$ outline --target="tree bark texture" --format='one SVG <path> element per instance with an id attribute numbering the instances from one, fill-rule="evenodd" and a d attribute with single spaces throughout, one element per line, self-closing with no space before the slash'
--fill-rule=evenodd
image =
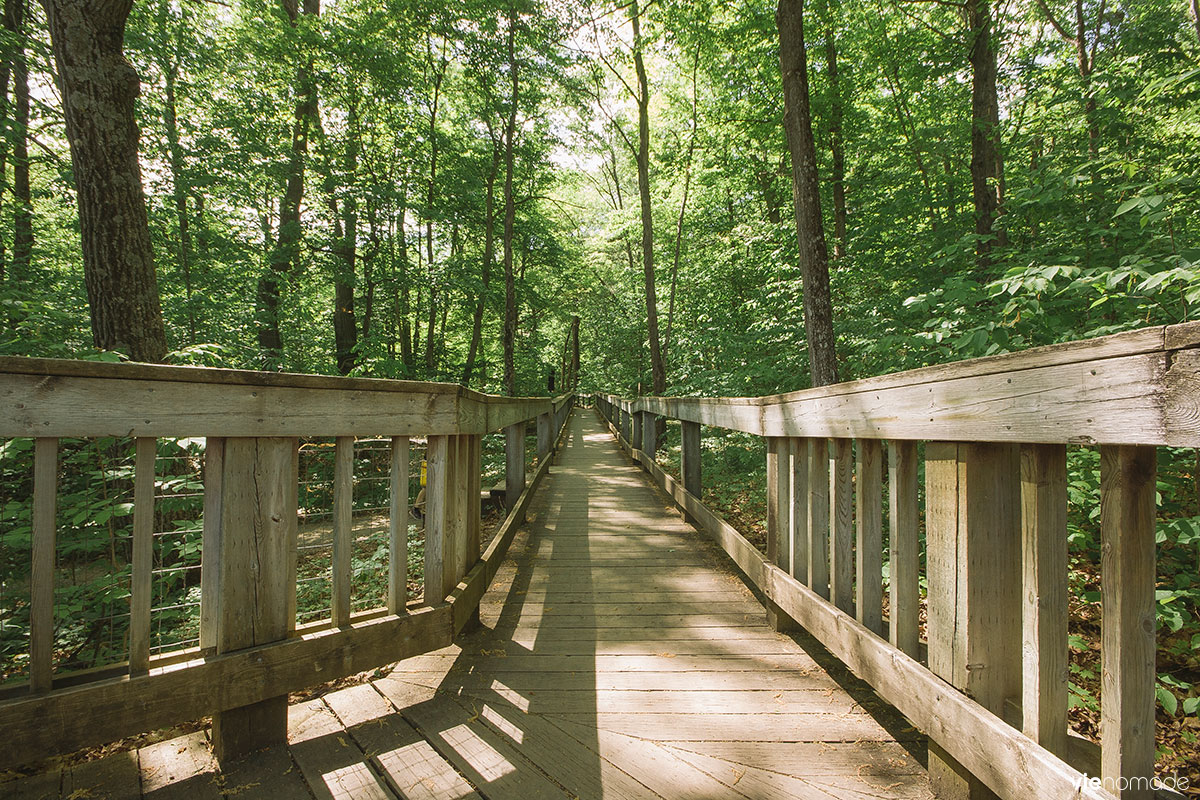
<path id="1" fill-rule="evenodd" d="M 317 122 L 317 89 L 309 66 L 305 65 L 297 70 L 297 97 L 293 121 L 293 133 L 284 194 L 280 205 L 277 241 L 269 260 L 269 268 L 260 278 L 258 285 L 259 328 L 258 341 L 268 366 L 276 364 L 282 356 L 283 346 L 279 315 L 282 285 L 298 268 L 302 232 L 300 208 L 304 192 L 304 181 L 309 137 Z M 294 26 L 300 12 L 296 0 L 281 0 L 290 22 Z M 302 13 L 315 16 L 320 12 L 319 0 L 304 0 Z"/>
<path id="2" fill-rule="evenodd" d="M 633 34 L 633 54 L 637 83 L 638 128 L 637 165 L 642 231 L 642 256 L 647 312 L 647 333 L 650 352 L 653 395 L 663 395 L 666 388 L 666 373 L 661 350 L 659 337 L 654 256 L 653 221 L 649 171 L 649 99 L 648 80 L 643 58 L 639 6 L 637 0 L 632 0 L 629 8 Z"/>
<path id="3" fill-rule="evenodd" d="M 967 0 L 967 12 L 971 43 L 969 57 L 972 73 L 972 125 L 971 132 L 972 154 L 971 164 L 972 188 L 975 212 L 976 264 L 981 277 L 988 277 L 991 265 L 991 251 L 1000 238 L 994 226 L 1000 211 L 1001 164 L 999 146 L 999 111 L 996 85 L 997 75 L 997 58 L 989 0 Z"/>
<path id="4" fill-rule="evenodd" d="M 11 21 L 10 31 L 16 36 L 12 56 L 12 78 L 14 111 L 12 147 L 14 216 L 12 266 L 17 275 L 29 276 L 34 242 L 32 204 L 28 150 L 28 128 L 30 117 L 30 97 L 28 63 L 25 47 L 26 27 L 26 0 L 6 0 L 5 18 L 7 23 Z"/>
<path id="5" fill-rule="evenodd" d="M 807 57 L 803 34 L 804 0 L 778 0 L 776 19 L 780 40 L 780 64 L 784 95 L 784 126 L 792 163 L 793 189 L 800 269 L 802 277 L 804 317 L 813 386 L 837 383 L 838 378 L 828 266 L 828 251 L 824 236 L 807 74 Z"/>
<path id="6" fill-rule="evenodd" d="M 847 213 L 845 189 L 845 159 L 843 129 L 844 107 L 838 64 L 837 39 L 838 19 L 841 13 L 837 0 L 832 0 L 827 5 L 826 12 L 824 48 L 825 52 L 829 95 L 829 141 L 832 164 L 832 187 L 834 234 L 834 259 L 841 259 L 848 249 L 847 236 Z"/>
<path id="7" fill-rule="evenodd" d="M 519 67 L 515 55 L 516 10 L 514 5 L 510 5 L 508 21 L 507 50 L 510 74 L 510 107 L 504 135 L 504 153 L 505 171 L 503 192 L 504 196 L 504 213 L 502 241 L 505 282 L 505 314 L 502 338 L 504 363 L 503 367 L 505 392 L 510 396 L 516 396 L 515 355 L 515 339 L 518 319 L 515 292 L 514 260 L 513 255 L 515 219 L 514 180 L 514 164 L 517 108 L 519 100 Z"/>
<path id="8" fill-rule="evenodd" d="M 167 350 L 138 155 L 139 133 L 134 120 L 134 105 L 140 86 L 137 74 L 123 55 L 123 35 L 133 0 L 43 0 L 62 94 L 67 137 L 69 141 L 78 200 L 85 279 L 94 343 L 98 348 L 122 350 L 138 361 L 162 362 Z"/>
<path id="9" fill-rule="evenodd" d="M 484 249 L 481 266 L 481 290 L 476 301 L 472 322 L 472 332 L 461 384 L 468 387 L 474 370 L 482 337 L 482 326 L 485 304 L 490 284 L 490 277 L 495 245 L 495 182 L 499 164 L 500 149 L 494 142 L 492 163 L 486 178 L 486 185 L 484 219 Z"/>

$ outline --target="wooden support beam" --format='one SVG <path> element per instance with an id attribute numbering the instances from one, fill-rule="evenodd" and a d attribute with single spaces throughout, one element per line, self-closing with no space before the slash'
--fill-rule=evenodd
<path id="1" fill-rule="evenodd" d="M 1121 800 L 1148 800 L 1154 796 L 1147 783 L 1155 774 L 1155 577 L 1156 453 L 1155 447 L 1105 446 L 1101 448 L 1101 577 L 1102 597 L 1101 778 L 1116 785 L 1125 782 L 1129 787 L 1120 793 Z"/>
<path id="2" fill-rule="evenodd" d="M 32 520 L 32 563 L 30 579 L 30 651 L 29 682 L 30 690 L 36 694 L 51 689 L 53 675 L 54 615 L 54 574 L 56 554 L 57 473 L 58 443 L 57 438 L 39 437 L 34 442 L 34 490 Z"/>
<path id="3" fill-rule="evenodd" d="M 927 575 L 930 601 L 927 611 L 930 670 L 1000 717 L 1007 702 L 1016 702 L 1021 694 L 1020 498 L 1018 447 L 1011 445 L 932 442 L 926 445 Z M 929 761 L 930 782 L 938 798 L 991 798 L 991 791 L 937 745 L 930 745 Z"/>
<path id="4" fill-rule="evenodd" d="M 685 489 L 697 497 L 701 497 L 702 491 L 701 464 L 701 432 L 699 423 L 684 420 L 681 424 L 681 473 Z"/>
<path id="5" fill-rule="evenodd" d="M 884 632 L 882 622 L 882 463 L 883 457 L 882 442 L 872 439 L 859 439 L 858 443 L 856 505 L 857 540 L 856 545 L 856 618 L 866 628 L 882 636 Z"/>
<path id="6" fill-rule="evenodd" d="M 130 635 L 129 670 L 131 675 L 145 674 L 148 670 L 150 657 L 151 607 L 153 552 L 156 439 L 151 437 L 137 437 L 135 445 L 135 470 L 132 542 L 132 568 L 130 606 Z"/>
<path id="7" fill-rule="evenodd" d="M 343 627 L 349 624 L 352 604 L 351 591 L 353 535 L 353 477 L 354 437 L 346 436 L 336 438 L 333 495 L 333 525 L 331 617 L 335 627 Z"/>
<path id="8" fill-rule="evenodd" d="M 643 415 L 639 412 L 631 413 L 631 436 L 628 441 L 630 448 L 636 451 L 641 449 L 643 441 Z"/>
<path id="9" fill-rule="evenodd" d="M 291 565 L 294 561 L 297 539 L 298 442 L 290 438 L 233 438 L 224 440 L 221 513 L 219 524 L 222 596 L 216 641 L 217 653 L 228 653 L 285 639 L 295 623 L 287 615 L 294 606 L 295 585 Z M 214 751 L 219 760 L 228 760 L 286 739 L 287 705 L 286 688 L 246 706 L 224 709 L 214 715 L 212 731 Z"/>
<path id="10" fill-rule="evenodd" d="M 823 598 L 830 598 L 830 464 L 827 438 L 808 439 L 809 464 L 808 499 L 809 566 L 808 585 Z"/>
<path id="11" fill-rule="evenodd" d="M 854 543 L 853 500 L 853 439 L 838 438 L 830 441 L 830 506 L 829 510 L 831 525 L 830 548 L 830 594 L 835 606 L 848 613 L 853 613 L 853 583 L 855 571 L 853 548 Z"/>
<path id="12" fill-rule="evenodd" d="M 919 581 L 919 558 L 918 451 L 916 442 L 903 440 L 889 441 L 889 639 L 892 645 L 914 659 L 919 658 L 919 614 L 920 604 Z"/>
<path id="13" fill-rule="evenodd" d="M 400 614 L 405 612 L 407 599 L 408 536 L 410 453 L 410 441 L 408 436 L 391 437 L 391 465 L 389 479 L 389 567 L 387 608 L 390 614 Z"/>
<path id="14" fill-rule="evenodd" d="M 1068 603 L 1066 447 L 1062 445 L 1023 445 L 1021 449 L 1022 560 L 1023 670 L 1022 712 L 1024 733 L 1060 758 L 1067 756 L 1068 658 L 1067 635 Z"/>
<path id="15" fill-rule="evenodd" d="M 657 439 L 658 418 L 654 414 L 647 412 L 643 412 L 642 433 L 642 440 L 639 444 L 640 449 L 644 452 L 649 459 L 655 460 L 658 446 Z"/>

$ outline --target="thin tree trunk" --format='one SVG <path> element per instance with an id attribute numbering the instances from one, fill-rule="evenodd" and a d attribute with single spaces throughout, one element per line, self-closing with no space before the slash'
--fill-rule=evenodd
<path id="1" fill-rule="evenodd" d="M 491 265 L 494 259 L 495 239 L 495 181 L 499 167 L 500 149 L 494 145 L 491 166 L 486 179 L 486 187 L 484 217 L 484 250 L 481 267 L 481 290 L 476 302 L 472 322 L 472 332 L 465 366 L 461 382 L 462 386 L 468 386 L 473 373 L 481 340 L 483 315 L 490 282 Z"/>
<path id="2" fill-rule="evenodd" d="M 429 292 L 429 304 L 427 320 L 425 363 L 427 374 L 432 375 L 436 361 L 436 355 L 434 331 L 437 318 L 437 306 L 440 294 L 434 270 L 433 208 L 436 195 L 436 184 L 439 150 L 439 144 L 436 125 L 440 104 L 440 93 L 447 63 L 443 52 L 440 63 L 433 76 L 433 94 L 431 103 L 428 134 L 431 148 L 429 177 L 427 182 L 426 205 L 425 211 L 426 221 L 426 267 L 428 272 Z"/>
<path id="3" fill-rule="evenodd" d="M 333 317 L 336 367 L 341 375 L 349 375 L 356 365 L 357 327 L 354 304 L 354 292 L 357 264 L 357 233 L 358 221 L 357 202 L 350 191 L 342 201 L 341 220 L 337 219 L 338 204 L 331 193 L 331 202 L 335 220 L 335 252 L 337 259 L 334 276 L 335 302 Z M 352 105 L 348 115 L 348 135 L 344 163 L 344 179 L 347 185 L 353 186 L 356 177 L 359 148 L 356 110 Z"/>
<path id="4" fill-rule="evenodd" d="M 649 97 L 648 81 L 643 58 L 639 5 L 637 0 L 631 0 L 630 9 L 633 37 L 633 54 L 637 85 L 638 126 L 637 165 L 642 231 L 642 256 L 647 312 L 647 335 L 650 352 L 653 394 L 660 396 L 665 393 L 666 385 L 665 367 L 659 337 L 654 254 L 653 221 L 649 172 Z"/>
<path id="5" fill-rule="evenodd" d="M 168 166 L 171 174 L 173 199 L 175 208 L 178 233 L 178 250 L 177 255 L 179 271 L 184 283 L 189 345 L 197 342 L 197 329 L 195 311 L 192 302 L 193 288 L 191 272 L 189 219 L 187 206 L 188 186 L 184 173 L 182 147 L 178 128 L 176 91 L 177 67 L 173 64 L 164 64 L 165 84 L 165 95 L 164 120 L 168 142 Z"/>
<path id="6" fill-rule="evenodd" d="M 971 169 L 973 198 L 975 211 L 976 255 L 977 270 L 983 278 L 988 276 L 992 262 L 991 255 L 994 245 L 1003 243 L 995 226 L 1000 210 L 999 186 L 1000 176 L 999 133 L 999 111 L 996 85 L 997 73 L 997 58 L 993 34 L 993 23 L 989 0 L 967 0 L 967 13 L 971 39 L 969 58 L 972 70 L 972 123 L 971 130 L 972 152 Z"/>
<path id="7" fill-rule="evenodd" d="M 8 99 L 12 62 L 15 56 L 11 50 L 6 49 L 0 61 L 0 125 L 7 129 L 12 125 L 10 114 L 10 104 Z M 8 186 L 7 171 L 9 141 L 7 136 L 0 136 L 0 219 L 4 208 L 4 189 Z M 13 16 L 13 6 L 23 0 L 5 0 L 3 18 L 3 25 L 6 31 L 10 32 L 15 40 Z M 7 254 L 2 236 L 0 239 L 0 283 L 7 281 L 10 277 L 7 267 Z M 8 324 L 13 325 L 12 316 L 8 315 Z"/>
<path id="8" fill-rule="evenodd" d="M 139 78 L 123 54 L 123 33 L 133 0 L 120 0 L 99 4 L 78 0 L 43 0 L 63 99 L 65 123 L 76 185 L 85 278 L 94 343 L 98 348 L 126 350 L 137 361 L 161 362 L 167 351 L 138 154 L 138 131 L 135 121 L 135 101 L 140 88 Z"/>
<path id="9" fill-rule="evenodd" d="M 28 152 L 28 129 L 30 117 L 30 98 L 28 64 L 25 47 L 27 10 L 25 0 L 16 0 L 12 4 L 13 31 L 17 36 L 14 44 L 12 74 L 14 102 L 15 109 L 12 146 L 14 218 L 12 265 L 17 274 L 26 276 L 30 274 L 34 237 L 32 225 L 32 201 Z"/>
<path id="10" fill-rule="evenodd" d="M 805 45 L 803 35 L 804 0 L 778 0 L 776 19 L 780 40 L 780 63 L 784 94 L 784 125 L 791 157 L 799 259 L 802 278 L 804 315 L 813 386 L 837 383 L 838 376 L 828 269 L 828 254 L 823 228 L 814 137 L 812 130 Z"/>
<path id="11" fill-rule="evenodd" d="M 300 208 L 304 192 L 304 181 L 309 137 L 317 122 L 317 89 L 308 64 L 297 69 L 297 99 L 294 111 L 292 139 L 284 194 L 280 204 L 277 240 L 269 260 L 269 267 L 260 278 L 258 285 L 259 328 L 258 339 L 265 366 L 277 366 L 283 355 L 283 343 L 279 318 L 282 284 L 298 270 L 300 245 L 302 234 Z M 300 10 L 296 0 L 281 0 L 290 23 L 295 26 Z M 303 14 L 315 16 L 320 14 L 320 0 L 303 0 Z"/>
<path id="12" fill-rule="evenodd" d="M 516 396 L 515 353 L 515 340 L 518 321 L 517 316 L 513 254 L 515 219 L 514 170 L 516 119 L 520 88 L 519 69 L 515 54 L 515 31 L 517 20 L 515 3 L 510 3 L 508 16 L 507 51 L 510 80 L 510 107 L 504 135 L 504 215 L 502 240 L 505 281 L 505 313 L 503 333 L 504 377 L 505 392 L 510 396 Z"/>
<path id="13" fill-rule="evenodd" d="M 1200 0 L 1190 0 L 1190 8 L 1194 31 L 1198 42 L 1200 42 Z"/>
<path id="14" fill-rule="evenodd" d="M 663 356 L 664 362 L 668 361 L 673 332 L 673 325 L 676 301 L 679 265 L 681 257 L 684 221 L 689 197 L 691 173 L 697 134 L 698 120 L 697 75 L 700 49 L 698 45 L 693 59 L 692 80 L 692 100 L 690 133 L 685 163 L 685 179 L 679 213 L 677 219 L 675 242 L 670 281 L 669 302 L 665 335 L 663 345 Z"/>
<path id="15" fill-rule="evenodd" d="M 829 120 L 830 150 L 832 162 L 832 187 L 834 229 L 834 259 L 840 259 L 847 253 L 847 213 L 845 189 L 845 159 L 843 133 L 844 107 L 838 64 L 837 41 L 837 31 L 841 12 L 839 0 L 831 0 L 826 5 L 825 37 L 824 46 L 829 94 Z"/>

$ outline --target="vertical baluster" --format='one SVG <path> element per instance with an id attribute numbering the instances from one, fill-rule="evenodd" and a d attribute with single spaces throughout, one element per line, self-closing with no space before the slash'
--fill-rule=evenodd
<path id="1" fill-rule="evenodd" d="M 1101 777 L 1118 785 L 1121 779 L 1136 779 L 1127 790 L 1120 793 L 1122 800 L 1150 798 L 1154 795 L 1144 782 L 1155 775 L 1155 532 L 1156 452 L 1154 447 L 1101 446 L 1101 575 L 1102 601 Z"/>
<path id="2" fill-rule="evenodd" d="M 825 599 L 830 598 L 830 540 L 829 535 L 830 487 L 830 465 L 827 438 L 809 439 L 808 525 L 809 541 L 809 587 Z"/>
<path id="3" fill-rule="evenodd" d="M 1023 568 L 1022 596 L 1023 616 L 1023 731 L 1059 757 L 1066 757 L 1068 692 L 1067 637 L 1068 610 L 1067 599 L 1067 536 L 1066 447 L 1061 445 L 1024 445 L 1021 449 L 1021 469 Z"/>
<path id="4" fill-rule="evenodd" d="M 133 525 L 130 636 L 129 668 L 131 676 L 148 673 L 150 652 L 152 574 L 156 439 L 151 437 L 137 437 L 135 449 L 135 471 Z"/>
<path id="5" fill-rule="evenodd" d="M 631 412 L 631 438 L 628 444 L 631 450 L 636 452 L 641 449 L 643 437 L 643 414 L 640 412 Z"/>
<path id="6" fill-rule="evenodd" d="M 52 687 L 54 630 L 54 571 L 56 551 L 57 438 L 38 437 L 34 444 L 34 483 L 30 626 L 30 662 L 29 685 L 32 692 L 47 692 Z"/>
<path id="7" fill-rule="evenodd" d="M 427 440 L 426 509 L 425 529 L 424 578 L 424 595 L 426 604 L 433 605 L 441 603 L 448 593 L 447 582 L 452 571 L 452 564 L 446 551 L 448 469 L 450 437 L 445 435 L 430 435 Z"/>
<path id="8" fill-rule="evenodd" d="M 353 474 L 354 436 L 341 436 L 336 439 L 333 502 L 332 602 L 331 618 L 335 626 L 342 627 L 350 625 L 351 605 L 351 568 L 353 537 Z"/>
<path id="9" fill-rule="evenodd" d="M 853 439 L 837 438 L 831 441 L 830 456 L 830 518 L 832 525 L 830 555 L 830 591 L 832 600 L 838 608 L 848 613 L 853 613 L 853 580 L 855 571 L 853 552 Z"/>
<path id="10" fill-rule="evenodd" d="M 856 503 L 857 537 L 856 548 L 856 613 L 858 621 L 870 630 L 883 636 L 882 617 L 882 446 L 878 439 L 858 439 Z"/>
<path id="11" fill-rule="evenodd" d="M 791 567 L 792 546 L 791 542 L 792 492 L 791 481 L 793 445 L 797 440 L 785 437 L 766 437 L 767 520 L 767 560 L 787 572 Z M 798 625 L 775 604 L 768 599 L 767 604 L 768 622 L 773 629 L 779 631 L 795 630 Z"/>
<path id="12" fill-rule="evenodd" d="M 389 554 L 388 613 L 399 614 L 406 610 L 408 553 L 407 544 L 409 504 L 410 441 L 408 436 L 391 437 L 390 499 L 389 510 Z"/>
<path id="13" fill-rule="evenodd" d="M 537 421 L 537 450 L 539 467 L 550 455 L 553 449 L 552 416 L 552 411 L 538 416 Z"/>
<path id="14" fill-rule="evenodd" d="M 701 467 L 701 432 L 699 423 L 685 420 L 681 422 L 681 474 L 685 490 L 697 498 L 701 497 L 702 488 Z"/>
<path id="15" fill-rule="evenodd" d="M 466 462 L 464 466 L 468 479 L 467 502 L 467 548 L 468 556 L 466 570 L 473 568 L 479 559 L 481 551 L 481 516 L 482 512 L 481 499 L 481 468 L 482 435 L 469 435 Z"/>
<path id="16" fill-rule="evenodd" d="M 521 495 L 525 491 L 526 479 L 526 456 L 525 443 L 526 421 L 521 421 L 505 428 L 505 444 L 506 458 L 505 481 L 505 503 L 507 511 L 511 513 Z"/>
<path id="17" fill-rule="evenodd" d="M 913 658 L 919 658 L 919 544 L 918 463 L 917 442 L 894 440 L 889 442 L 889 606 L 889 637 L 891 644 Z"/>
<path id="18" fill-rule="evenodd" d="M 461 434 L 454 437 L 451 444 L 452 463 L 451 470 L 452 479 L 450 509 L 450 530 L 453 541 L 454 563 L 452 584 L 450 588 L 451 592 L 470 566 L 470 555 L 468 551 L 469 509 L 469 501 L 468 494 L 470 483 L 468 476 L 468 468 L 470 445 L 470 436 Z M 476 494 L 476 506 L 478 502 Z"/>
<path id="19" fill-rule="evenodd" d="M 199 643 L 203 650 L 214 650 L 217 646 L 221 599 L 220 583 L 222 574 L 221 563 L 221 524 L 223 497 L 223 464 L 226 439 L 219 437 L 208 437 L 205 442 L 204 469 L 203 481 L 204 485 L 201 562 L 201 589 Z M 291 592 L 292 602 L 287 612 L 290 623 L 289 630 L 294 630 L 296 613 L 295 592 Z M 293 562 L 290 585 L 295 585 L 295 566 Z"/>
<path id="20" fill-rule="evenodd" d="M 791 511 L 793 528 L 791 545 L 792 549 L 790 561 L 791 566 L 790 575 L 806 585 L 809 580 L 810 561 L 809 546 L 809 495 L 810 440 L 802 438 L 792 438 L 792 506 Z"/>

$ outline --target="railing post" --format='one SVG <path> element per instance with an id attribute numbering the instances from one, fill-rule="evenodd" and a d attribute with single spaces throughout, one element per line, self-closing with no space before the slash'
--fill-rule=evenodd
<path id="1" fill-rule="evenodd" d="M 297 540 L 298 444 L 293 438 L 229 438 L 224 440 L 218 514 L 219 564 L 220 601 L 216 616 L 215 646 L 219 654 L 285 639 L 295 626 L 295 564 Z M 219 760 L 226 761 L 287 739 L 287 695 L 283 693 L 253 704 L 219 712 L 213 715 L 212 733 L 214 752 Z"/>
<path id="2" fill-rule="evenodd" d="M 409 493 L 410 441 L 408 436 L 391 437 L 391 459 L 389 481 L 390 492 L 389 513 L 389 551 L 388 610 L 390 614 L 400 614 L 406 612 L 407 588 Z"/>
<path id="3" fill-rule="evenodd" d="M 554 442 L 553 423 L 552 419 L 554 415 L 552 411 L 538 416 L 537 421 L 537 450 L 539 465 L 544 462 L 545 459 L 549 457 L 553 449 Z"/>
<path id="4" fill-rule="evenodd" d="M 527 421 L 521 421 L 505 428 L 506 467 L 505 472 L 505 503 L 510 514 L 526 487 L 526 455 L 525 442 Z M 517 520 L 518 524 L 523 520 Z"/>
<path id="5" fill-rule="evenodd" d="M 930 601 L 927 612 L 930 670 L 967 694 L 990 712 L 1002 717 L 1007 702 L 1019 699 L 1021 692 L 1020 500 L 1018 447 L 1004 444 L 932 442 L 926 445 L 927 573 Z M 929 771 L 933 793 L 940 798 L 991 798 L 992 792 L 932 741 L 929 750 Z"/>
<path id="6" fill-rule="evenodd" d="M 453 587 L 453 553 L 448 524 L 448 501 L 450 478 L 450 459 L 451 437 L 447 435 L 432 435 L 427 438 L 426 459 L 427 464 L 424 560 L 424 601 L 426 605 L 436 605 L 441 603 Z"/>
<path id="7" fill-rule="evenodd" d="M 631 436 L 629 443 L 631 449 L 637 451 L 641 449 L 643 437 L 643 427 L 644 421 L 642 412 L 631 412 L 632 427 Z"/>
<path id="8" fill-rule="evenodd" d="M 657 416 L 651 412 L 645 411 L 640 413 L 642 414 L 642 436 L 639 447 L 650 461 L 654 461 L 656 457 L 657 447 Z"/>
<path id="9" fill-rule="evenodd" d="M 684 420 L 681 424 L 681 473 L 685 490 L 699 499 L 702 493 L 701 462 L 701 438 L 700 423 Z"/>
<path id="10" fill-rule="evenodd" d="M 830 596 L 833 603 L 841 610 L 847 613 L 853 613 L 854 596 L 853 585 L 855 570 L 853 548 L 853 443 L 851 439 L 837 438 L 830 440 L 830 519 L 831 525 L 830 548 Z"/>
<path id="11" fill-rule="evenodd" d="M 1111 785 L 1128 784 L 1118 795 L 1124 800 L 1148 800 L 1155 795 L 1150 785 L 1155 770 L 1155 559 L 1156 449 L 1148 446 L 1102 446 L 1101 451 L 1101 583 L 1102 589 L 1101 778 Z"/>
<path id="12" fill-rule="evenodd" d="M 1064 445 L 1030 445 L 1021 446 L 1023 657 L 1023 732 L 1060 758 L 1067 756 L 1068 662 L 1068 566 L 1066 449 Z"/>

